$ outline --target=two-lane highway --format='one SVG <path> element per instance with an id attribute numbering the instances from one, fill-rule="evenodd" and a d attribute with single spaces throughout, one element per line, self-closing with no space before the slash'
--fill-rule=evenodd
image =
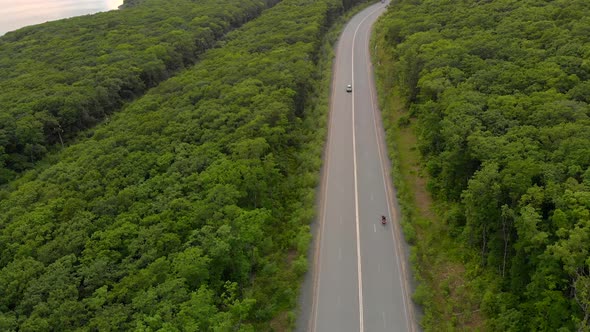
<path id="1" fill-rule="evenodd" d="M 409 277 L 394 202 L 387 166 L 388 162 L 383 144 L 384 133 L 376 103 L 369 49 L 369 42 L 372 25 L 385 8 L 385 4 L 379 3 L 369 7 L 353 17 L 346 27 L 337 46 L 332 85 L 329 131 L 325 157 L 321 190 L 319 223 L 314 241 L 315 250 L 309 290 L 310 296 L 303 296 L 302 313 L 298 321 L 298 330 L 324 332 L 339 331 L 417 331 L 408 289 Z M 387 216 L 387 225 L 381 225 L 381 215 Z M 348 93 L 345 87 L 352 83 L 353 91 Z"/>

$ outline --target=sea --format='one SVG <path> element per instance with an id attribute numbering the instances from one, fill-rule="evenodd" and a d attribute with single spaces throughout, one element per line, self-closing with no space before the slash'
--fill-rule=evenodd
<path id="1" fill-rule="evenodd" d="M 123 0 L 0 0 L 0 36 L 7 32 L 15 30 L 22 27 L 60 19 L 106 11 L 117 9 L 123 2 Z"/>

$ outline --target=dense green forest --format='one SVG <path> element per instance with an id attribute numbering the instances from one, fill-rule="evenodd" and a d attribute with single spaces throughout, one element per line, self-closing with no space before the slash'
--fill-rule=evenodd
<path id="1" fill-rule="evenodd" d="M 322 40 L 328 27 L 349 5 L 336 0 L 284 0 L 254 20 L 225 36 L 220 47 L 208 50 L 197 64 L 154 88 L 110 117 L 105 123 L 83 133 L 76 142 L 51 156 L 43 167 L 33 168 L 0 188 L 0 331 L 104 331 L 119 330 L 166 331 L 242 331 L 285 330 L 293 321 L 300 278 L 307 268 L 306 253 L 310 237 L 309 225 L 314 214 L 314 196 L 318 180 L 325 129 L 325 108 L 313 108 Z"/>
<path id="2" fill-rule="evenodd" d="M 456 242 L 472 249 L 479 264 L 465 273 L 469 279 L 479 279 L 486 270 L 496 276 L 491 280 L 482 278 L 475 284 L 479 308 L 486 318 L 484 328 L 494 331 L 589 331 L 590 304 L 590 2 L 583 0 L 472 0 L 450 1 L 426 0 L 398 0 L 376 26 L 378 47 L 387 50 L 381 53 L 383 63 L 390 63 L 385 78 L 393 88 L 387 93 L 400 94 L 407 114 L 399 120 L 398 126 L 415 125 L 419 149 L 430 178 L 429 187 L 436 200 L 444 204 L 443 215 L 448 233 Z M 435 330 L 437 308 L 425 303 L 427 327 Z M 465 252 L 464 260 L 474 256 Z M 459 290 L 447 289 L 449 295 Z"/>
<path id="3" fill-rule="evenodd" d="M 15 174 L 29 168 L 53 146 L 62 146 L 77 135 L 79 131 L 95 125 L 130 101 L 181 69 L 193 64 L 201 53 L 210 48 L 226 33 L 260 14 L 262 10 L 275 4 L 279 0 L 174 0 L 163 3 L 159 0 L 145 0 L 124 9 L 52 22 L 23 28 L 0 37 L 0 184 L 12 179 Z"/>

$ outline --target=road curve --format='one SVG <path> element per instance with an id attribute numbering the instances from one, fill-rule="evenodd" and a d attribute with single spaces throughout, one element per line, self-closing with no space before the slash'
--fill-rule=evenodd
<path id="1" fill-rule="evenodd" d="M 329 129 L 325 153 L 321 190 L 319 219 L 314 232 L 314 250 L 311 269 L 303 288 L 300 304 L 301 312 L 297 322 L 297 331 L 327 332 L 336 331 L 417 331 L 409 290 L 409 272 L 399 227 L 397 206 L 388 174 L 389 170 L 386 150 L 384 146 L 384 133 L 377 107 L 369 49 L 369 42 L 372 25 L 385 10 L 385 4 L 379 3 L 367 8 L 352 18 L 344 29 L 337 46 L 333 71 Z M 389 222 L 385 226 L 380 223 L 381 215 L 386 215 Z M 352 83 L 353 91 L 349 94 L 345 88 Z"/>

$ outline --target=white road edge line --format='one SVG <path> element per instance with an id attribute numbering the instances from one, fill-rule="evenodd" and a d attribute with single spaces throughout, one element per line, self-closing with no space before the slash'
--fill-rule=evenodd
<path id="1" fill-rule="evenodd" d="M 328 114 L 328 134 L 325 152 L 324 186 L 323 191 L 321 209 L 321 225 L 318 230 L 317 240 L 314 258 L 314 263 L 316 267 L 315 280 L 313 290 L 312 315 L 313 316 L 308 325 L 308 331 L 313 332 L 317 330 L 317 312 L 319 297 L 321 266 L 320 262 L 321 254 L 321 243 L 322 235 L 325 231 L 326 217 L 326 210 L 323 206 L 327 196 L 328 180 L 328 172 L 330 161 L 330 151 L 329 146 L 332 139 L 333 116 L 332 112 L 333 108 L 333 98 L 336 87 L 332 85 L 330 100 L 330 106 Z M 357 237 L 357 252 L 358 262 L 359 290 L 360 332 L 364 332 L 362 302 L 362 281 L 360 275 L 360 243 L 358 240 L 359 234 L 358 225 L 359 227 L 358 209 L 356 209 Z M 351 83 L 354 87 L 354 42 L 356 35 L 361 24 L 370 16 L 379 10 L 378 8 L 370 13 L 360 22 L 355 31 L 353 39 L 353 45 L 352 78 Z M 358 206 L 358 195 L 356 177 L 356 156 L 355 139 L 353 138 L 353 142 L 354 162 L 355 166 L 354 168 L 356 205 Z M 353 121 L 353 135 L 354 137 L 354 88 L 353 89 L 352 97 Z M 338 67 L 334 63 L 334 68 Z"/>
<path id="2" fill-rule="evenodd" d="M 321 254 L 321 247 L 322 235 L 325 231 L 326 215 L 325 203 L 327 198 L 329 178 L 328 173 L 330 162 L 330 143 L 332 139 L 333 130 L 332 130 L 334 119 L 332 112 L 333 108 L 333 98 L 336 88 L 334 84 L 332 87 L 330 97 L 330 104 L 328 112 L 328 131 L 325 152 L 325 161 L 323 179 L 322 183 L 323 187 L 323 194 L 320 202 L 321 224 L 318 230 L 318 234 L 316 240 L 316 245 L 314 259 L 314 263 L 316 272 L 314 276 L 315 281 L 313 288 L 312 317 L 308 325 L 308 331 L 312 332 L 316 331 L 317 325 L 317 313 L 319 297 L 321 266 L 320 262 Z M 334 63 L 332 68 L 337 68 L 336 63 Z M 342 225 L 342 217 L 340 217 L 340 222 Z M 334 70 L 333 78 L 336 74 Z"/>
<path id="3" fill-rule="evenodd" d="M 362 268 L 361 259 L 359 222 L 358 195 L 357 164 L 355 118 L 355 94 L 356 88 L 354 84 L 354 46 L 357 33 L 364 19 L 359 24 L 355 30 L 352 43 L 351 74 L 351 84 L 353 85 L 352 100 L 352 118 L 353 160 L 353 168 L 355 203 L 354 207 L 355 211 L 356 236 L 357 266 L 358 293 L 359 309 L 359 332 L 364 332 L 364 327 L 363 314 L 364 310 L 363 305 L 362 278 Z"/>
<path id="4" fill-rule="evenodd" d="M 389 215 L 392 217 L 393 221 L 391 229 L 392 236 L 397 247 L 398 255 L 395 255 L 398 269 L 401 273 L 399 275 L 402 292 L 404 312 L 408 320 L 408 327 L 409 331 L 415 331 L 415 325 L 413 311 L 409 302 L 408 293 L 408 285 L 406 277 L 407 275 L 405 261 L 398 256 L 403 253 L 401 246 L 401 236 L 399 235 L 400 227 L 397 217 L 397 213 L 392 213 L 392 195 L 390 191 L 391 189 L 386 179 L 390 178 L 386 174 L 384 165 L 385 161 L 382 152 L 382 141 L 380 137 L 376 119 L 378 112 L 376 112 L 375 103 L 375 94 L 372 88 L 373 84 L 369 84 L 370 97 L 373 113 L 372 119 L 375 127 L 375 136 L 378 147 L 378 152 L 380 160 L 380 165 L 384 187 L 387 197 L 387 206 Z M 371 61 L 367 62 L 367 71 L 374 80 L 374 75 L 372 74 Z M 369 35 L 370 30 L 366 33 Z M 370 53 L 368 58 L 370 59 Z M 396 230 L 394 232 L 394 226 Z"/>
<path id="5" fill-rule="evenodd" d="M 354 33 L 352 42 L 351 63 L 351 83 L 353 87 L 352 98 L 352 127 L 353 149 L 353 161 L 354 179 L 355 201 L 355 208 L 357 252 L 357 264 L 359 309 L 359 332 L 364 332 L 364 320 L 363 316 L 364 312 L 363 303 L 362 278 L 362 270 L 360 244 L 360 231 L 359 229 L 360 225 L 358 203 L 357 157 L 356 148 L 355 112 L 355 107 L 354 98 L 356 89 L 354 82 L 354 54 L 356 37 L 358 32 L 364 21 L 382 8 L 378 8 L 367 14 L 359 23 Z"/>

